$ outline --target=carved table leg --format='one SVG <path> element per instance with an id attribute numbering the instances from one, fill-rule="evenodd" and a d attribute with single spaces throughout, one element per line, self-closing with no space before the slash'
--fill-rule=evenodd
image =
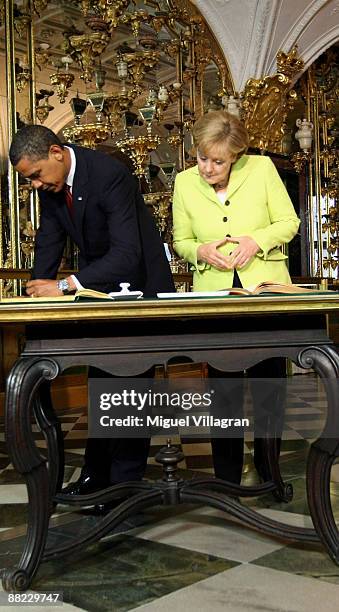
<path id="1" fill-rule="evenodd" d="M 34 408 L 35 417 L 43 433 L 47 443 L 48 457 L 48 465 L 50 484 L 50 497 L 53 498 L 55 494 L 61 490 L 63 482 L 64 470 L 64 441 L 61 426 L 54 411 L 51 399 L 50 386 L 50 382 L 46 381 L 41 384 L 35 397 Z"/>
<path id="2" fill-rule="evenodd" d="M 51 360 L 28 359 L 23 358 L 18 360 L 11 372 L 8 381 L 6 403 L 6 438 L 9 455 L 14 467 L 25 478 L 29 499 L 27 533 L 23 552 L 17 567 L 5 571 L 2 578 L 4 590 L 14 591 L 27 590 L 38 568 L 45 546 L 48 530 L 49 519 L 52 506 L 49 485 L 49 475 L 46 466 L 46 461 L 35 444 L 32 429 L 32 420 L 34 397 L 36 392 L 44 381 L 53 379 L 58 373 L 58 366 Z"/>
<path id="3" fill-rule="evenodd" d="M 266 449 L 266 455 L 268 459 L 268 463 L 272 477 L 272 482 L 274 482 L 276 488 L 272 492 L 277 500 L 285 502 L 291 501 L 293 497 L 293 486 L 289 483 L 285 483 L 282 478 L 279 462 L 279 454 L 277 446 L 277 438 L 264 438 L 263 441 L 264 448 Z"/>
<path id="4" fill-rule="evenodd" d="M 330 484 L 331 468 L 335 459 L 339 456 L 339 385 L 338 381 L 339 371 L 339 355 L 330 347 L 312 347 L 301 352 L 298 357 L 299 364 L 306 368 L 313 368 L 320 375 L 326 391 L 328 409 L 326 422 L 320 438 L 313 443 L 310 450 L 307 463 L 306 483 L 309 507 L 314 526 L 320 538 L 332 559 L 339 565 L 339 532 L 333 515 L 330 494 Z"/>

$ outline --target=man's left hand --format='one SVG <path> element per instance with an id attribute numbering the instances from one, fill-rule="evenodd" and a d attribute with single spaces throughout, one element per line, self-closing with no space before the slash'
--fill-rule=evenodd
<path id="1" fill-rule="evenodd" d="M 57 281 L 55 280 L 36 279 L 27 282 L 26 287 L 26 293 L 31 297 L 58 297 L 63 295 L 63 293 L 57 286 Z"/>
<path id="2" fill-rule="evenodd" d="M 250 260 L 254 256 L 260 251 L 260 247 L 252 238 L 248 236 L 244 236 L 236 237 L 231 236 L 226 238 L 227 242 L 233 243 L 237 243 L 238 245 L 230 256 L 230 262 L 232 268 L 241 268 L 245 266 Z"/>

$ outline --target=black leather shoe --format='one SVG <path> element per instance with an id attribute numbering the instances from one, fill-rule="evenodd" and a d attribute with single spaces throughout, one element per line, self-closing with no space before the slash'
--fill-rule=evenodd
<path id="1" fill-rule="evenodd" d="M 95 477 L 89 473 L 85 470 L 83 470 L 78 480 L 71 483 L 61 490 L 63 494 L 74 495 L 87 495 L 93 493 L 111 486 L 108 482 Z"/>

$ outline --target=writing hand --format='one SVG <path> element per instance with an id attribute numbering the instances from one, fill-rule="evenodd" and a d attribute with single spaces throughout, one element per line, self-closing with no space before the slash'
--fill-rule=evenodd
<path id="1" fill-rule="evenodd" d="M 26 293 L 31 297 L 57 297 L 63 295 L 62 291 L 57 287 L 57 281 L 55 280 L 36 279 L 27 282 L 26 287 Z"/>
<path id="2" fill-rule="evenodd" d="M 229 269 L 233 266 L 230 265 L 230 258 L 223 255 L 218 251 L 218 248 L 226 244 L 228 239 L 225 238 L 218 241 L 215 241 L 198 246 L 197 257 L 198 261 L 202 261 L 207 263 L 218 269 L 222 270 Z"/>
<path id="3" fill-rule="evenodd" d="M 250 260 L 254 255 L 260 251 L 260 247 L 255 241 L 255 240 L 248 236 L 232 237 L 225 238 L 226 242 L 237 243 L 238 245 L 234 250 L 230 257 L 231 267 L 234 268 L 241 268 L 245 266 Z"/>

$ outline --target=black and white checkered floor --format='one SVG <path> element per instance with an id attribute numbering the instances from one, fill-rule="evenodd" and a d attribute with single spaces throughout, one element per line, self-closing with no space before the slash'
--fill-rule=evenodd
<path id="1" fill-rule="evenodd" d="M 337 612 L 339 596 L 339 568 L 329 558 L 320 546 L 287 545 L 283 542 L 260 534 L 243 526 L 226 514 L 204 506 L 182 506 L 175 508 L 154 508 L 125 523 L 119 531 L 87 550 L 79 552 L 76 563 L 73 558 L 43 563 L 31 588 L 41 591 L 58 591 L 63 593 L 64 601 L 63 610 L 113 611 L 138 610 L 148 612 L 161 610 L 171 612 L 176 610 L 248 612 L 252 611 L 307 612 L 319 609 L 325 612 Z M 323 390 L 316 378 L 309 374 L 296 376 L 288 398 L 288 425 L 285 430 L 281 456 L 281 470 L 285 481 L 293 483 L 294 496 L 290 504 L 278 503 L 271 495 L 242 501 L 267 516 L 296 525 L 310 525 L 305 492 L 305 463 L 310 441 L 321 431 L 324 420 L 325 399 Z M 13 469 L 6 454 L 4 436 L 1 432 L 0 461 L 0 568 L 14 564 L 19 554 L 25 527 L 27 497 L 24 482 Z M 87 417 L 85 409 L 60 413 L 65 442 L 66 461 L 65 482 L 77 480 L 82 463 L 82 456 L 87 434 Z M 180 465 L 183 477 L 190 477 L 193 473 L 213 473 L 210 445 L 206 439 L 177 437 L 171 441 L 182 448 L 186 458 Z M 63 506 L 52 519 L 51 538 L 60 542 L 71 537 L 78 529 L 86 529 L 99 518 L 74 512 Z M 160 477 L 160 468 L 155 465 L 154 455 L 167 440 L 165 436 L 153 439 L 146 478 Z M 331 493 L 334 513 L 339 522 L 339 464 L 332 469 Z M 247 439 L 243 483 L 248 484 L 255 482 L 251 451 L 253 443 Z M 37 444 L 43 448 L 45 444 L 41 433 L 36 430 Z"/>

